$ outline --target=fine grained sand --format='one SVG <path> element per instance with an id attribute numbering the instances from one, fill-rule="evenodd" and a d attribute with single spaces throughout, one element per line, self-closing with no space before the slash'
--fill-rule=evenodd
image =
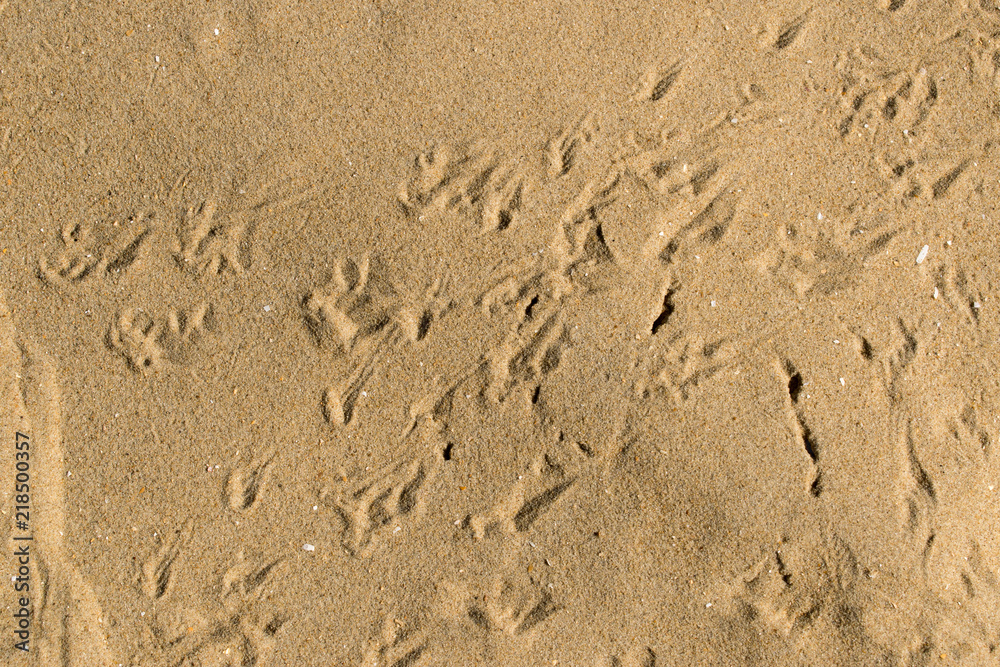
<path id="1" fill-rule="evenodd" d="M 14 649 L 20 595 L 3 585 L 0 664 L 75 667 L 549 665 L 994 665 L 1000 661 L 1000 491 L 996 205 L 1000 183 L 1000 6 L 991 0 L 726 3 L 313 3 L 234 1 L 89 3 L 0 0 L 0 456 L 4 580 L 17 575 L 19 538 L 31 534 L 30 652 Z M 15 450 L 24 435 L 31 440 L 31 526 L 16 526 Z"/>

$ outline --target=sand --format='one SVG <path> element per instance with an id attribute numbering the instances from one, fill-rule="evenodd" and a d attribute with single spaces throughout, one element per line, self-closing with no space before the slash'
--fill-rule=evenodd
<path id="1" fill-rule="evenodd" d="M 75 667 L 366 666 L 1000 665 L 1000 307 L 997 203 L 1000 190 L 1000 7 L 990 0 L 716 3 L 308 3 L 219 0 L 99 3 L 0 1 L 0 557 L 0 664 Z"/>

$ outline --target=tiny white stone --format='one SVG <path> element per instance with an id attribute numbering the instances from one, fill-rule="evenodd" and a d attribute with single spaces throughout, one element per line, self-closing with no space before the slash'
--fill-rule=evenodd
<path id="1" fill-rule="evenodd" d="M 265 305 L 263 308 L 265 312 L 270 312 L 271 308 L 271 306 L 269 305 Z"/>
<path id="2" fill-rule="evenodd" d="M 822 213 L 818 211 L 817 216 L 817 220 L 823 220 L 824 217 Z"/>
<path id="3" fill-rule="evenodd" d="M 938 299 L 939 295 L 939 291 L 937 287 L 934 288 L 933 297 L 934 299 Z"/>
<path id="4" fill-rule="evenodd" d="M 303 550 L 308 551 L 310 552 L 315 551 L 315 546 L 307 543 L 302 546 Z"/>
<path id="5" fill-rule="evenodd" d="M 219 35 L 220 34 L 220 30 L 217 28 L 215 28 L 214 31 L 215 35 Z"/>
<path id="6" fill-rule="evenodd" d="M 927 256 L 929 251 L 929 245 L 924 245 L 918 255 L 916 259 L 916 264 L 921 264 L 925 260 Z"/>
<path id="7" fill-rule="evenodd" d="M 844 378 L 841 377 L 840 380 L 840 382 L 842 386 L 846 386 Z"/>

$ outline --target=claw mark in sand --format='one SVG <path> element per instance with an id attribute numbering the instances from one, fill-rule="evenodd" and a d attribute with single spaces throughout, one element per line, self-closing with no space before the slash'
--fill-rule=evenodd
<path id="1" fill-rule="evenodd" d="M 358 261 L 346 259 L 335 264 L 332 283 L 328 288 L 313 291 L 304 301 L 307 322 L 319 342 L 331 338 L 341 351 L 350 352 L 358 340 L 370 336 L 385 327 L 391 319 L 387 302 L 391 300 L 391 290 L 380 281 L 370 281 L 371 259 L 365 257 Z"/>
<path id="2" fill-rule="evenodd" d="M 699 384 L 711 378 L 738 358 L 737 348 L 732 342 L 722 339 L 706 342 L 702 338 L 683 331 L 676 331 L 663 341 L 657 341 L 651 354 L 642 360 L 642 367 L 634 388 L 636 397 L 647 397 L 662 389 L 678 406 L 687 401 Z"/>
<path id="3" fill-rule="evenodd" d="M 662 308 L 661 312 L 652 323 L 650 331 L 651 335 L 655 336 L 658 332 L 669 320 L 676 308 L 674 301 L 674 297 L 680 287 L 675 284 L 667 288 L 664 294 Z"/>
<path id="4" fill-rule="evenodd" d="M 656 667 L 656 654 L 650 647 L 645 647 L 641 649 L 633 649 L 627 652 L 623 657 L 611 656 L 605 664 L 608 667 Z"/>
<path id="5" fill-rule="evenodd" d="M 900 442 L 900 462 L 902 466 L 903 479 L 908 478 L 910 483 L 903 488 L 902 506 L 905 510 L 903 522 L 909 534 L 912 546 L 921 549 L 920 561 L 925 574 L 936 538 L 934 516 L 937 505 L 937 491 L 928 471 L 920 460 L 918 452 L 918 442 L 919 428 L 912 419 L 907 419 L 905 426 L 897 436 Z"/>
<path id="6" fill-rule="evenodd" d="M 793 44 L 806 24 L 808 19 L 808 14 L 804 14 L 782 27 L 782 28 L 773 45 L 776 50 L 784 50 Z"/>
<path id="7" fill-rule="evenodd" d="M 982 291 L 975 286 L 973 281 L 961 267 L 954 266 L 950 261 L 945 261 L 935 273 L 935 287 L 943 297 L 946 303 L 957 313 L 974 326 L 979 324 L 981 305 L 984 299 Z"/>
<path id="8" fill-rule="evenodd" d="M 909 463 L 909 471 L 917 487 L 926 497 L 932 505 L 936 504 L 937 496 L 933 482 L 917 456 L 912 422 L 908 424 L 906 440 L 907 456 Z"/>
<path id="9" fill-rule="evenodd" d="M 489 593 L 482 596 L 482 601 L 475 599 L 470 602 L 467 611 L 468 618 L 477 626 L 486 631 L 499 631 L 511 636 L 521 636 L 529 632 L 562 609 L 562 606 L 555 602 L 551 594 L 547 589 L 516 585 L 508 580 L 496 578 Z"/>
<path id="10" fill-rule="evenodd" d="M 258 457 L 248 465 L 241 466 L 235 469 L 228 478 L 226 485 L 226 495 L 229 507 L 235 511 L 245 511 L 251 509 L 257 502 L 266 484 L 276 456 L 276 451 L 271 448 L 264 456 Z"/>
<path id="11" fill-rule="evenodd" d="M 658 102 L 664 99 L 677 82 L 683 70 L 683 62 L 677 61 L 665 68 L 648 72 L 641 83 L 639 90 L 632 98 L 633 101 L 646 102 Z"/>
<path id="12" fill-rule="evenodd" d="M 845 84 L 840 88 L 840 97 L 843 101 L 844 113 L 838 127 L 841 137 L 847 140 L 862 137 L 899 132 L 911 135 L 929 116 L 939 97 L 937 83 L 924 67 L 912 72 L 894 70 L 883 63 L 881 67 L 873 67 L 868 56 L 860 51 L 841 54 L 835 67 L 842 75 Z"/>
<path id="13" fill-rule="evenodd" d="M 185 523 L 170 536 L 164 540 L 160 547 L 142 566 L 142 588 L 145 595 L 152 600 L 157 600 L 163 597 L 169 592 L 174 574 L 174 567 L 179 556 L 184 548 L 190 540 L 193 532 L 193 520 L 189 518 Z"/>
<path id="14" fill-rule="evenodd" d="M 141 212 L 127 220 L 118 233 L 107 239 L 95 234 L 89 225 L 77 222 L 67 223 L 61 230 L 62 249 L 53 259 L 42 257 L 38 259 L 38 276 L 51 285 L 68 285 L 81 282 L 91 277 L 111 276 L 126 270 L 138 260 L 143 244 L 152 231 L 153 212 Z M 120 226 L 116 220 L 114 227 Z"/>
<path id="15" fill-rule="evenodd" d="M 185 312 L 172 307 L 164 320 L 153 316 L 141 309 L 133 308 L 120 312 L 107 331 L 106 340 L 107 347 L 125 357 L 132 371 L 145 375 L 162 369 L 167 361 L 183 365 L 206 333 L 214 329 L 214 313 L 211 305 L 203 301 Z"/>
<path id="16" fill-rule="evenodd" d="M 593 114 L 588 114 L 581 119 L 573 126 L 568 128 L 559 135 L 548 142 L 545 152 L 548 169 L 548 175 L 552 178 L 566 176 L 578 164 L 581 157 L 593 143 L 599 130 Z"/>
<path id="17" fill-rule="evenodd" d="M 814 469 L 813 477 L 809 485 L 810 493 L 815 497 L 819 497 L 822 492 L 822 469 L 820 463 L 820 450 L 819 446 L 806 422 L 803 408 L 799 403 L 804 384 L 803 376 L 788 358 L 778 364 L 778 370 L 781 376 L 786 380 L 789 399 L 790 427 L 794 436 L 800 443 L 812 462 Z"/>
<path id="18" fill-rule="evenodd" d="M 539 459 L 533 463 L 528 474 L 523 475 L 506 494 L 506 498 L 500 502 L 488 512 L 468 517 L 467 522 L 475 538 L 481 540 L 495 532 L 511 535 L 528 531 L 541 516 L 550 509 L 563 494 L 574 485 L 576 478 L 563 479 L 545 488 L 546 483 L 543 478 L 547 472 L 558 472 L 558 470 L 546 470 L 544 459 Z"/>
<path id="19" fill-rule="evenodd" d="M 367 642 L 359 667 L 415 667 L 421 663 L 421 658 L 428 651 L 429 643 L 425 633 L 417 629 L 406 629 L 398 620 L 388 615 L 383 622 L 378 635 Z"/>
<path id="20" fill-rule="evenodd" d="M 233 207 L 220 206 L 216 198 L 205 200 L 187 209 L 174 248 L 174 259 L 182 269 L 189 269 L 202 276 L 220 275 L 229 270 L 239 278 L 250 268 L 252 260 L 252 241 L 264 210 L 270 215 L 277 211 L 301 205 L 310 199 L 315 193 L 315 188 L 309 187 L 296 189 L 284 187 L 284 192 L 279 192 L 284 184 L 277 181 L 259 188 L 262 194 L 248 205 Z"/>
<path id="21" fill-rule="evenodd" d="M 484 353 L 484 368 L 487 380 L 482 394 L 492 403 L 500 403 L 518 382 L 540 381 L 542 377 L 557 368 L 561 360 L 564 348 L 570 343 L 569 332 L 564 322 L 562 311 L 558 310 L 542 322 L 532 322 L 530 317 L 519 327 L 509 332 L 502 343 Z"/>
<path id="22" fill-rule="evenodd" d="M 903 320 L 899 319 L 897 323 L 901 340 L 894 353 L 883 362 L 884 370 L 884 382 L 890 401 L 894 404 L 898 404 L 902 399 L 902 384 L 908 369 L 916 359 L 918 347 L 917 327 L 909 328 Z"/>
<path id="23" fill-rule="evenodd" d="M 338 493 L 334 500 L 334 506 L 340 516 L 345 528 L 340 543 L 353 556 L 362 558 L 371 553 L 380 535 L 401 529 L 403 520 L 419 520 L 424 508 L 423 491 L 436 476 L 441 453 L 435 452 L 430 455 L 403 462 L 355 485 L 351 491 Z"/>
<path id="24" fill-rule="evenodd" d="M 371 352 L 361 360 L 352 365 L 346 377 L 336 385 L 325 389 L 323 396 L 323 415 L 328 424 L 340 427 L 349 425 L 352 421 L 359 398 L 366 395 L 365 387 L 377 369 L 377 363 L 400 337 L 397 331 L 389 330 L 383 334 L 381 341 L 373 345 Z"/>
<path id="25" fill-rule="evenodd" d="M 417 343 L 425 339 L 432 324 L 449 310 L 453 302 L 444 295 L 449 285 L 447 278 L 436 278 L 420 293 L 411 293 L 390 283 L 370 257 L 365 256 L 358 261 L 343 259 L 336 263 L 331 283 L 312 291 L 302 302 L 307 325 L 320 345 L 331 340 L 338 352 L 349 354 L 388 331 L 399 331 L 408 342 Z"/>
<path id="26" fill-rule="evenodd" d="M 733 222 L 741 212 L 742 195 L 738 179 L 723 186 L 719 191 L 708 192 L 707 196 L 698 196 L 696 203 L 692 204 L 691 209 L 697 211 L 691 220 L 683 224 L 662 247 L 658 255 L 661 262 L 666 265 L 674 264 L 678 261 L 677 254 L 681 249 L 683 244 L 687 244 L 693 238 L 704 247 L 715 245 L 724 237 Z"/>
<path id="27" fill-rule="evenodd" d="M 281 558 L 261 565 L 248 563 L 241 550 L 237 555 L 237 562 L 226 571 L 217 590 L 221 589 L 216 608 L 207 615 L 190 608 L 177 610 L 169 622 L 156 621 L 155 630 L 161 641 L 162 659 L 156 663 L 173 667 L 185 667 L 189 665 L 209 665 L 251 667 L 262 667 L 267 664 L 275 649 L 275 636 L 287 619 L 285 615 L 273 611 L 271 602 L 266 599 Z"/>

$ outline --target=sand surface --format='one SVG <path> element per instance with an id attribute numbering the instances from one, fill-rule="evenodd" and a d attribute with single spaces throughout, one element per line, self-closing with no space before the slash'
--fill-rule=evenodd
<path id="1" fill-rule="evenodd" d="M 290 0 L 0 1 L 0 581 L 0 664 L 72 667 L 302 667 L 814 665 L 1000 665 L 1000 242 L 1000 6 L 994 0 L 807 2 L 294 2 Z"/>

